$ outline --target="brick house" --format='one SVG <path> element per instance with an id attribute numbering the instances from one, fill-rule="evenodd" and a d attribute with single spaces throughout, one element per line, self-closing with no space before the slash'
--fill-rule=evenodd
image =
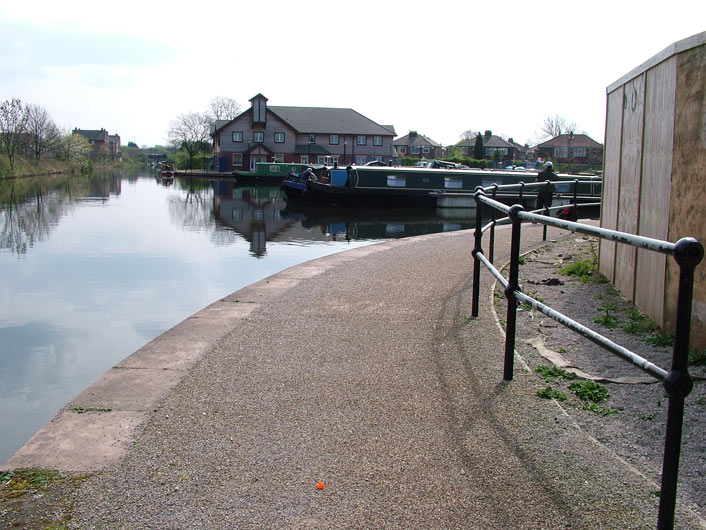
<path id="1" fill-rule="evenodd" d="M 511 163 L 515 160 L 522 158 L 518 144 L 509 142 L 498 136 L 492 134 L 492 131 L 487 130 L 482 136 L 484 155 L 484 159 L 489 160 L 493 160 L 495 152 L 499 151 L 503 164 Z M 462 141 L 458 145 L 461 151 L 462 156 L 467 157 L 473 157 L 474 150 L 477 138 L 477 136 L 470 139 Z"/>
<path id="2" fill-rule="evenodd" d="M 406 135 L 395 140 L 393 144 L 397 152 L 400 157 L 413 157 L 431 159 L 443 158 L 444 154 L 444 148 L 438 143 L 425 136 L 420 134 L 416 131 L 411 131 Z"/>
<path id="3" fill-rule="evenodd" d="M 254 170 L 256 162 L 272 162 L 313 164 L 318 163 L 337 163 L 341 165 L 355 164 L 361 165 L 374 160 L 379 160 L 388 163 L 394 156 L 393 141 L 395 134 L 393 126 L 379 124 L 351 109 L 310 107 L 273 106 L 267 104 L 268 99 L 260 93 L 250 100 L 251 107 L 231 120 L 218 120 L 211 131 L 218 171 Z"/>
<path id="4" fill-rule="evenodd" d="M 570 133 L 560 135 L 547 141 L 537 145 L 534 150 L 536 155 L 539 159 L 549 159 L 556 163 L 565 164 L 576 164 L 601 165 L 603 160 L 603 146 L 584 134 L 578 134 Z"/>
<path id="5" fill-rule="evenodd" d="M 121 143 L 119 134 L 110 135 L 105 129 L 95 130 L 85 130 L 74 128 L 71 134 L 78 134 L 84 137 L 93 148 L 94 152 L 97 156 L 105 155 L 109 156 L 113 160 L 120 157 L 121 153 Z"/>

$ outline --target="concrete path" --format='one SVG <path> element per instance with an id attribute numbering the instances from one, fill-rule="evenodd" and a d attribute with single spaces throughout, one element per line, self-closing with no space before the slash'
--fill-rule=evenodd
<path id="1" fill-rule="evenodd" d="M 502 382 L 503 339 L 490 304 L 491 274 L 484 272 L 481 317 L 470 319 L 473 232 L 465 231 L 392 241 L 341 253 L 294 267 L 243 289 L 191 317 L 124 361 L 80 395 L 6 463 L 8 467 L 39 465 L 67 470 L 96 472 L 78 492 L 72 525 L 81 528 L 654 528 L 658 503 L 654 485 L 578 429 L 557 405 L 534 395 L 543 384 L 517 361 L 513 383 Z M 524 251 L 541 242 L 541 227 L 524 226 Z M 507 260 L 507 229 L 502 229 L 496 251 L 496 263 Z M 688 513 L 679 513 L 685 528 L 697 527 Z M 93 409 L 76 415 L 74 408 Z"/>

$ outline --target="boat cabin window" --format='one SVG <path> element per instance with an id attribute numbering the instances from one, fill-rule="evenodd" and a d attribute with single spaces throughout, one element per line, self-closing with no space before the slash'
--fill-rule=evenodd
<path id="1" fill-rule="evenodd" d="M 457 176 L 451 177 L 445 177 L 445 188 L 454 189 L 461 189 L 463 182 L 463 177 Z"/>
<path id="2" fill-rule="evenodd" d="M 280 171 L 280 166 L 278 165 L 270 165 L 269 167 L 270 173 L 277 173 L 277 175 Z"/>
<path id="3" fill-rule="evenodd" d="M 406 177 L 397 175 L 387 175 L 387 187 L 406 187 Z"/>

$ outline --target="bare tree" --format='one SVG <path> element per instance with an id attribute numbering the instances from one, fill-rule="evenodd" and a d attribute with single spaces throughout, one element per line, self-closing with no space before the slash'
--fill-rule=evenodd
<path id="1" fill-rule="evenodd" d="M 577 124 L 574 122 L 570 122 L 564 118 L 558 115 L 546 117 L 540 129 L 540 136 L 543 138 L 553 138 L 565 134 L 576 132 L 577 128 Z"/>
<path id="2" fill-rule="evenodd" d="M 475 138 L 478 133 L 478 131 L 472 130 L 467 130 L 463 132 L 462 132 L 460 136 L 461 140 L 463 141 L 470 140 L 474 138 Z"/>
<path id="3" fill-rule="evenodd" d="M 15 157 L 22 144 L 26 130 L 27 118 L 28 118 L 27 111 L 20 99 L 13 98 L 10 100 L 5 100 L 0 106 L 0 146 L 8 158 L 11 171 L 14 171 L 15 163 Z"/>
<path id="4" fill-rule="evenodd" d="M 209 116 L 214 124 L 216 120 L 231 120 L 239 114 L 240 110 L 240 104 L 238 104 L 236 100 L 226 97 L 217 96 L 212 99 L 209 104 Z"/>
<path id="5" fill-rule="evenodd" d="M 182 114 L 170 122 L 170 127 L 168 131 L 168 139 L 171 146 L 177 150 L 183 149 L 189 154 L 189 168 L 193 170 L 193 157 L 201 150 L 205 151 L 210 145 L 207 140 L 210 136 L 210 117 L 206 114 L 196 112 Z"/>
<path id="6" fill-rule="evenodd" d="M 26 129 L 28 146 L 35 158 L 36 163 L 39 163 L 41 156 L 48 151 L 52 150 L 60 140 L 60 134 L 59 130 L 45 109 L 38 105 L 30 104 L 26 106 L 27 118 Z"/>

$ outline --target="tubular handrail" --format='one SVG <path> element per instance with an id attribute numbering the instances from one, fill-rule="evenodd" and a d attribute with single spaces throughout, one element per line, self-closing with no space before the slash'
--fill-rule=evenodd
<path id="1" fill-rule="evenodd" d="M 549 215 L 554 208 L 543 207 L 533 211 L 526 211 L 522 204 L 507 205 L 497 201 L 497 191 L 501 186 L 493 185 L 485 188 L 479 187 L 475 190 L 476 210 L 473 281 L 472 316 L 478 317 L 480 286 L 480 265 L 484 265 L 503 286 L 507 301 L 506 335 L 503 379 L 512 381 L 516 328 L 516 316 L 518 301 L 525 302 L 554 320 L 645 371 L 661 381 L 669 397 L 668 412 L 657 528 L 662 529 L 673 529 L 685 398 L 691 392 L 693 382 L 688 372 L 688 355 L 694 275 L 694 269 L 704 258 L 704 247 L 695 238 L 687 237 L 671 242 L 556 218 Z M 522 221 L 543 224 L 545 240 L 547 227 L 551 226 L 673 256 L 680 269 L 675 336 L 671 368 L 669 372 L 522 292 L 519 283 L 519 265 Z M 493 265 L 495 225 L 512 223 L 509 275 L 507 280 Z M 547 191 L 551 190 L 551 182 L 511 185 L 517 189 L 520 203 L 523 197 L 524 189 L 545 186 Z M 482 245 L 483 234 L 490 229 L 490 260 L 484 256 Z M 491 221 L 482 225 L 482 205 L 491 207 Z M 574 183 L 574 200 L 570 207 L 578 208 L 577 201 L 578 178 Z M 495 219 L 495 210 L 507 213 L 507 218 Z M 487 191 L 492 193 L 492 198 L 486 196 Z"/>

